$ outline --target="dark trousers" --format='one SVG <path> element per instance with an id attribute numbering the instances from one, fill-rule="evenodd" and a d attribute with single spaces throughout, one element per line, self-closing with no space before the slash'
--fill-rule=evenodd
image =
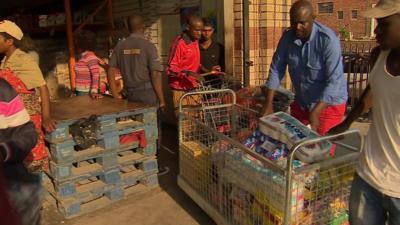
<path id="1" fill-rule="evenodd" d="M 31 175 L 32 179 L 28 182 L 20 182 L 11 180 L 7 180 L 7 191 L 9 198 L 10 203 L 16 212 L 18 216 L 19 221 L 21 225 L 39 225 L 40 223 L 41 208 L 42 204 L 41 203 L 43 199 L 43 193 L 41 181 L 41 175 Z"/>
<path id="2" fill-rule="evenodd" d="M 151 82 L 148 82 L 136 87 L 126 88 L 127 98 L 129 102 L 136 102 L 148 104 L 154 106 L 158 108 L 159 104 L 158 98 L 152 86 Z M 158 155 L 160 147 L 161 147 L 161 123 L 159 114 L 159 110 L 157 110 L 157 125 L 158 129 L 157 150 L 157 155 Z"/>

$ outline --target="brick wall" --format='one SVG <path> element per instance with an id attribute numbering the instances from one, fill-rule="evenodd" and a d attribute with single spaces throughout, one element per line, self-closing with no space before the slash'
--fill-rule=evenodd
<path id="1" fill-rule="evenodd" d="M 143 1 L 140 4 L 139 1 L 125 0 L 113 0 L 113 12 L 114 20 L 116 20 L 116 23 L 125 23 L 126 18 L 130 16 L 135 13 L 143 15 L 145 18 L 145 22 L 148 27 L 145 34 L 146 38 L 153 42 L 154 44 L 158 45 L 158 33 L 159 27 L 157 13 L 157 0 L 151 0 Z M 126 29 L 122 32 L 126 34 L 125 35 L 129 32 Z"/>
<path id="2" fill-rule="evenodd" d="M 372 4 L 376 4 L 377 0 L 315 0 L 311 0 L 314 5 L 317 16 L 317 20 L 324 24 L 328 26 L 338 33 L 343 26 L 346 30 L 350 31 L 354 39 L 360 39 L 370 37 L 371 29 L 371 20 L 369 19 L 363 18 L 362 13 L 367 9 L 371 8 Z M 320 13 L 318 9 L 318 3 L 327 3 L 332 1 L 333 5 L 333 13 Z M 352 10 L 357 10 L 358 16 L 355 20 L 352 17 Z M 338 19 L 338 11 L 343 11 L 343 19 Z"/>
<path id="3" fill-rule="evenodd" d="M 250 53 L 250 60 L 253 61 L 253 65 L 250 69 L 250 85 L 259 85 L 264 84 L 267 78 L 270 63 L 278 42 L 283 32 L 289 25 L 289 12 L 291 1 L 289 0 L 250 0 L 249 31 Z M 234 74 L 238 79 L 242 77 L 243 73 L 242 60 L 243 62 L 242 47 L 242 0 L 235 0 L 234 3 L 234 30 L 235 34 L 234 57 Z"/>

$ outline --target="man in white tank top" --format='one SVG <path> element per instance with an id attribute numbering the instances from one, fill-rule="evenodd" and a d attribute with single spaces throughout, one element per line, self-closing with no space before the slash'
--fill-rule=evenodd
<path id="1" fill-rule="evenodd" d="M 342 124 L 332 129 L 329 133 L 337 133 L 348 129 L 352 122 L 369 109 L 373 108 L 373 121 L 364 146 L 357 169 L 357 174 L 353 182 L 350 198 L 350 225 L 400 225 L 400 0 L 380 0 L 374 9 L 369 10 L 365 13 L 365 17 L 377 18 L 378 23 L 375 33 L 379 46 L 372 51 L 371 58 L 372 70 L 370 74 L 370 82 L 361 99 Z"/>

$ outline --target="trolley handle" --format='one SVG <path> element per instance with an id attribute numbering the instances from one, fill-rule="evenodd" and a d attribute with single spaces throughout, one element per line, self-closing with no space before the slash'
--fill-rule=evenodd
<path id="1" fill-rule="evenodd" d="M 291 148 L 288 156 L 286 176 L 286 184 L 285 207 L 285 212 L 286 210 L 284 221 L 284 225 L 290 225 L 290 212 L 291 208 L 291 204 L 292 192 L 291 192 L 293 181 L 292 183 L 293 169 L 293 162 L 295 153 L 301 148 L 308 145 L 315 144 L 319 142 L 337 139 L 346 136 L 353 134 L 357 134 L 362 142 L 358 151 L 360 151 L 364 143 L 364 138 L 361 134 L 359 130 L 352 129 L 341 133 L 320 137 L 309 139 L 307 139 L 296 144 Z M 344 144 L 338 144 L 348 148 L 350 147 Z M 351 146 L 349 149 L 354 150 Z"/>
<path id="2" fill-rule="evenodd" d="M 332 135 L 329 135 L 315 138 L 307 139 L 303 141 L 299 142 L 293 146 L 290 150 L 290 152 L 288 158 L 289 159 L 293 160 L 295 153 L 302 147 L 318 143 L 319 142 L 332 140 L 337 139 L 353 134 L 357 134 L 363 142 L 363 137 L 358 129 L 351 129 L 344 132 Z M 343 145 L 346 147 L 349 147 L 345 145 Z M 358 151 L 359 151 L 362 149 L 360 148 Z M 354 150 L 353 148 L 350 150 Z"/>
<path id="3" fill-rule="evenodd" d="M 182 95 L 179 101 L 179 110 L 180 114 L 182 112 L 183 104 L 183 99 L 190 96 L 197 95 L 215 94 L 218 93 L 228 93 L 232 96 L 233 104 L 236 104 L 236 94 L 233 90 L 229 89 L 219 89 L 219 90 L 201 91 L 195 91 L 186 93 Z"/>

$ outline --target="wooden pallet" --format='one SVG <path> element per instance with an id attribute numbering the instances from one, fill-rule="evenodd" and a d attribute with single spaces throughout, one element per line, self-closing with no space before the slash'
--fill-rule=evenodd
<path id="1" fill-rule="evenodd" d="M 156 126 L 149 125 L 144 127 L 134 128 L 125 128 L 125 129 L 98 135 L 97 144 L 86 149 L 79 149 L 76 144 L 72 138 L 64 140 L 59 142 L 53 143 L 48 144 L 50 151 L 51 156 L 51 160 L 56 163 L 64 163 L 74 161 L 84 160 L 85 158 L 97 155 L 101 153 L 109 153 L 122 150 L 120 149 L 136 148 L 140 148 L 139 141 L 137 141 L 127 144 L 120 144 L 120 137 L 135 132 L 139 132 L 144 131 L 149 148 L 142 148 L 144 155 L 155 155 L 154 146 L 158 137 L 158 130 Z"/>
<path id="2" fill-rule="evenodd" d="M 114 168 L 120 167 L 130 163 L 142 163 L 147 160 L 155 158 L 156 146 L 155 144 L 150 144 L 145 148 L 131 148 L 132 146 L 125 147 L 112 152 L 107 152 L 98 148 L 90 150 L 91 155 L 83 155 L 74 160 L 62 163 L 57 163 L 53 161 L 50 162 L 49 176 L 58 181 L 61 182 L 91 177 Z"/>
<path id="3" fill-rule="evenodd" d="M 118 102 L 107 100 L 100 100 L 109 105 L 100 105 L 98 101 L 92 101 L 84 97 L 78 97 L 51 104 L 52 108 L 59 113 L 54 113 L 54 119 L 57 121 L 56 130 L 46 136 L 46 140 L 51 143 L 59 143 L 72 138 L 70 132 L 70 126 L 80 119 L 89 117 L 93 115 L 97 115 L 97 133 L 98 135 L 109 132 L 113 132 L 127 128 L 135 128 L 142 127 L 146 125 L 157 125 L 157 109 L 154 107 L 146 107 L 141 104 Z M 84 104 L 99 105 L 97 110 L 90 107 L 84 107 Z M 62 102 L 65 102 L 66 105 L 71 105 L 72 108 L 67 108 L 67 106 L 63 106 Z M 115 108 L 111 108 L 110 105 L 114 105 Z M 74 102 L 78 105 L 73 105 Z"/>
<path id="4" fill-rule="evenodd" d="M 85 214 L 99 209 L 109 205 L 126 197 L 151 191 L 157 189 L 159 186 L 157 174 L 152 174 L 138 178 L 136 182 L 127 181 L 114 185 L 106 185 L 94 184 L 81 189 L 82 192 L 85 188 L 86 194 L 80 194 L 78 199 L 77 196 L 69 198 L 59 198 L 54 191 L 51 191 L 51 184 L 49 185 L 50 189 L 49 193 L 52 199 L 57 205 L 58 209 L 63 216 L 67 218 L 71 218 Z"/>

